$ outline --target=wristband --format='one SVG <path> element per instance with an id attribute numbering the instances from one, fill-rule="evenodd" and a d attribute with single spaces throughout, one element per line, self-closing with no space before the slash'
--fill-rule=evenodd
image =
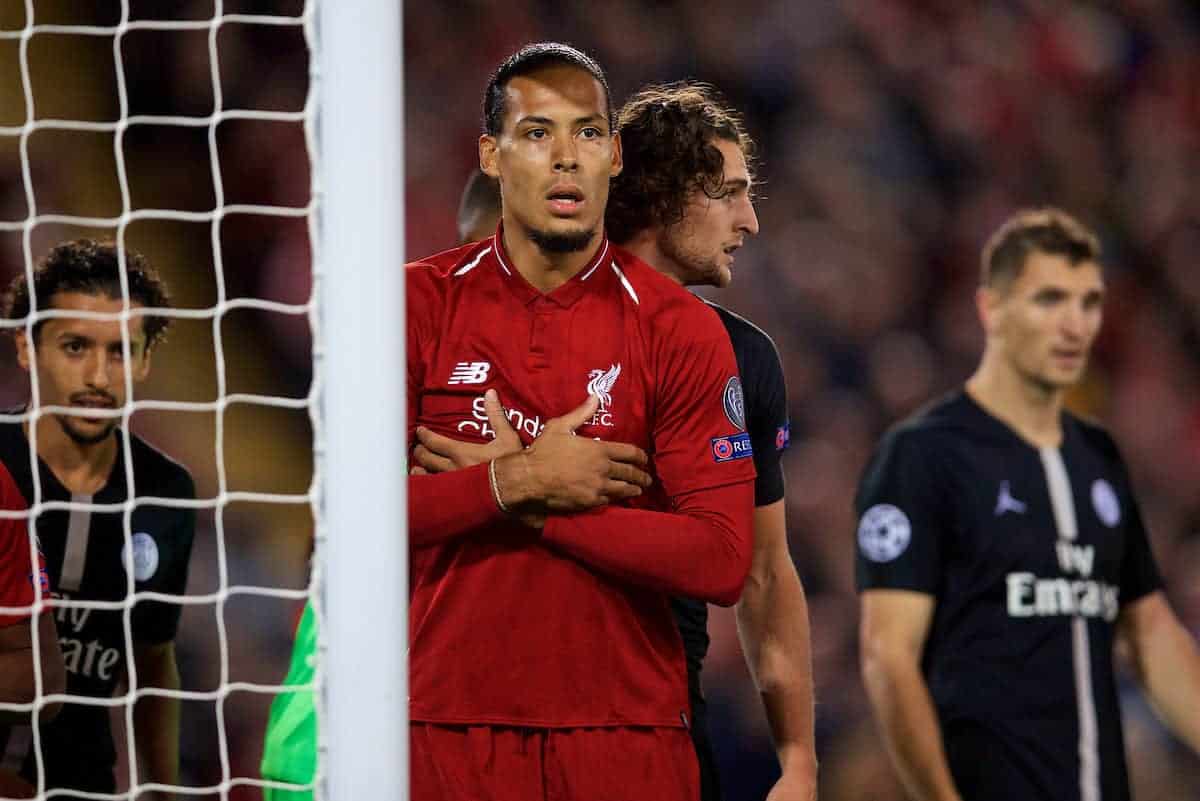
<path id="1" fill-rule="evenodd" d="M 494 500 L 500 510 L 505 514 L 509 514 L 510 510 L 503 501 L 500 493 L 496 477 L 495 468 L 496 460 L 494 459 L 489 462 L 488 473 L 489 483 Z"/>

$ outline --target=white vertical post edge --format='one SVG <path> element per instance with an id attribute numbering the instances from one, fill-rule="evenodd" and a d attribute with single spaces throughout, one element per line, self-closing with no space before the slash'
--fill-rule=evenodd
<path id="1" fill-rule="evenodd" d="M 320 244 L 316 248 L 318 280 L 323 460 L 319 468 L 324 536 L 316 554 L 323 583 L 321 736 L 326 748 L 317 798 L 327 801 L 354 801 L 365 798 L 408 799 L 407 536 L 403 240 L 402 53 L 402 3 L 397 0 L 360 0 L 352 4 L 320 0 L 317 37 L 319 125 Z"/>

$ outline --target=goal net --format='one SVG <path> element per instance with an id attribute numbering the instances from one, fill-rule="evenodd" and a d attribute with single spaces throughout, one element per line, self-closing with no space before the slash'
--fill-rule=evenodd
<path id="1" fill-rule="evenodd" d="M 125 495 L 119 500 L 43 486 L 46 467 L 30 451 L 28 510 L 0 515 L 25 518 L 42 539 L 57 536 L 63 547 L 43 545 L 53 586 L 33 606 L 54 616 L 68 677 L 66 694 L 48 696 L 40 682 L 32 705 L 0 701 L 0 713 L 24 716 L 29 725 L 0 726 L 0 771 L 30 780 L 39 797 L 134 798 L 152 790 L 199 798 L 258 799 L 265 790 L 295 790 L 323 799 L 406 796 L 406 668 L 402 359 L 402 249 L 399 3 L 365 2 L 352 19 L 315 0 L 211 0 L 177 4 L 148 0 L 26 0 L 0 4 L 0 281 L 27 278 L 54 245 L 83 238 L 114 241 L 122 265 L 139 252 L 170 286 L 170 308 L 136 309 L 123 271 L 119 311 L 82 315 L 134 330 L 149 312 L 171 319 L 166 339 L 154 348 L 146 381 L 123 371 L 123 406 L 85 414 L 107 416 L 185 467 L 195 481 L 195 499 L 156 496 L 135 471 L 134 439 L 119 438 Z M 53 787 L 48 727 L 35 712 L 58 702 L 102 710 L 115 743 L 114 788 L 67 791 Z M 298 785 L 263 777 L 260 766 L 269 706 L 283 692 L 312 695 L 320 732 L 316 776 Z M 0 426 L 26 425 L 30 442 L 60 418 L 85 415 L 43 386 L 50 361 L 19 365 L 11 337 L 0 343 Z M 157 566 L 138 526 L 147 509 L 190 510 L 197 520 L 184 592 L 165 592 L 144 580 Z M 139 607 L 156 601 L 181 609 L 173 641 L 180 682 L 165 690 L 140 675 Z M 111 617 L 127 669 L 111 695 L 89 691 L 111 644 L 69 630 L 76 622 Z M 285 685 L 295 624 L 310 605 L 320 633 L 312 682 Z M 174 727 L 150 722 L 156 698 L 179 703 L 178 777 L 167 784 L 158 779 Z M 67 316 L 34 291 L 29 315 L 0 324 L 33 340 L 36 326 Z M 113 598 L 90 589 L 106 548 L 122 550 L 121 590 Z M 87 520 L 119 518 L 120 543 L 104 541 Z M 71 550 L 83 555 L 81 580 L 59 586 Z M 132 359 L 128 334 L 120 345 L 125 365 Z"/>

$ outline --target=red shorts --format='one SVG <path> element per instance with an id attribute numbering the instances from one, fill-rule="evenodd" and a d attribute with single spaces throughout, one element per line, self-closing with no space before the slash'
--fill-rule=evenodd
<path id="1" fill-rule="evenodd" d="M 514 728 L 483 726 L 451 726 L 415 723 L 410 725 L 411 801 L 696 801 L 699 797 L 698 771 L 694 748 L 687 730 L 680 728 L 604 728 L 564 729 Z"/>

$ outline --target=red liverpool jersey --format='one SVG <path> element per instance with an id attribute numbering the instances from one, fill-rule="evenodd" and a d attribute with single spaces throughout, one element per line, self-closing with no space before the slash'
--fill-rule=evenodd
<path id="1" fill-rule="evenodd" d="M 30 555 L 30 545 L 26 520 L 21 518 L 0 518 L 0 606 L 9 607 L 31 606 L 35 601 L 34 580 L 42 581 L 45 568 L 39 562 L 37 572 L 33 570 Z M 6 512 L 24 511 L 27 506 L 13 478 L 5 466 L 0 462 L 0 509 Z M 0 613 L 0 626 L 7 626 L 29 618 L 30 612 Z M 43 593 L 48 594 L 49 588 L 47 583 L 43 582 Z"/>
<path id="2" fill-rule="evenodd" d="M 494 237 L 407 266 L 409 437 L 418 424 L 463 441 L 484 442 L 493 436 L 484 411 L 484 390 L 496 389 L 510 422 L 528 444 L 551 419 L 574 409 L 593 393 L 600 408 L 578 435 L 635 444 L 649 453 L 655 485 L 635 501 L 573 515 L 551 516 L 540 533 L 500 513 L 490 493 L 485 464 L 443 475 L 410 477 L 410 717 L 415 721 L 529 726 L 684 725 L 688 701 L 684 652 L 667 601 L 675 593 L 731 605 L 737 598 L 750 564 L 754 468 L 742 414 L 740 381 L 729 337 L 715 313 L 680 286 L 604 240 L 591 263 L 561 287 L 544 295 L 523 279 Z"/>

